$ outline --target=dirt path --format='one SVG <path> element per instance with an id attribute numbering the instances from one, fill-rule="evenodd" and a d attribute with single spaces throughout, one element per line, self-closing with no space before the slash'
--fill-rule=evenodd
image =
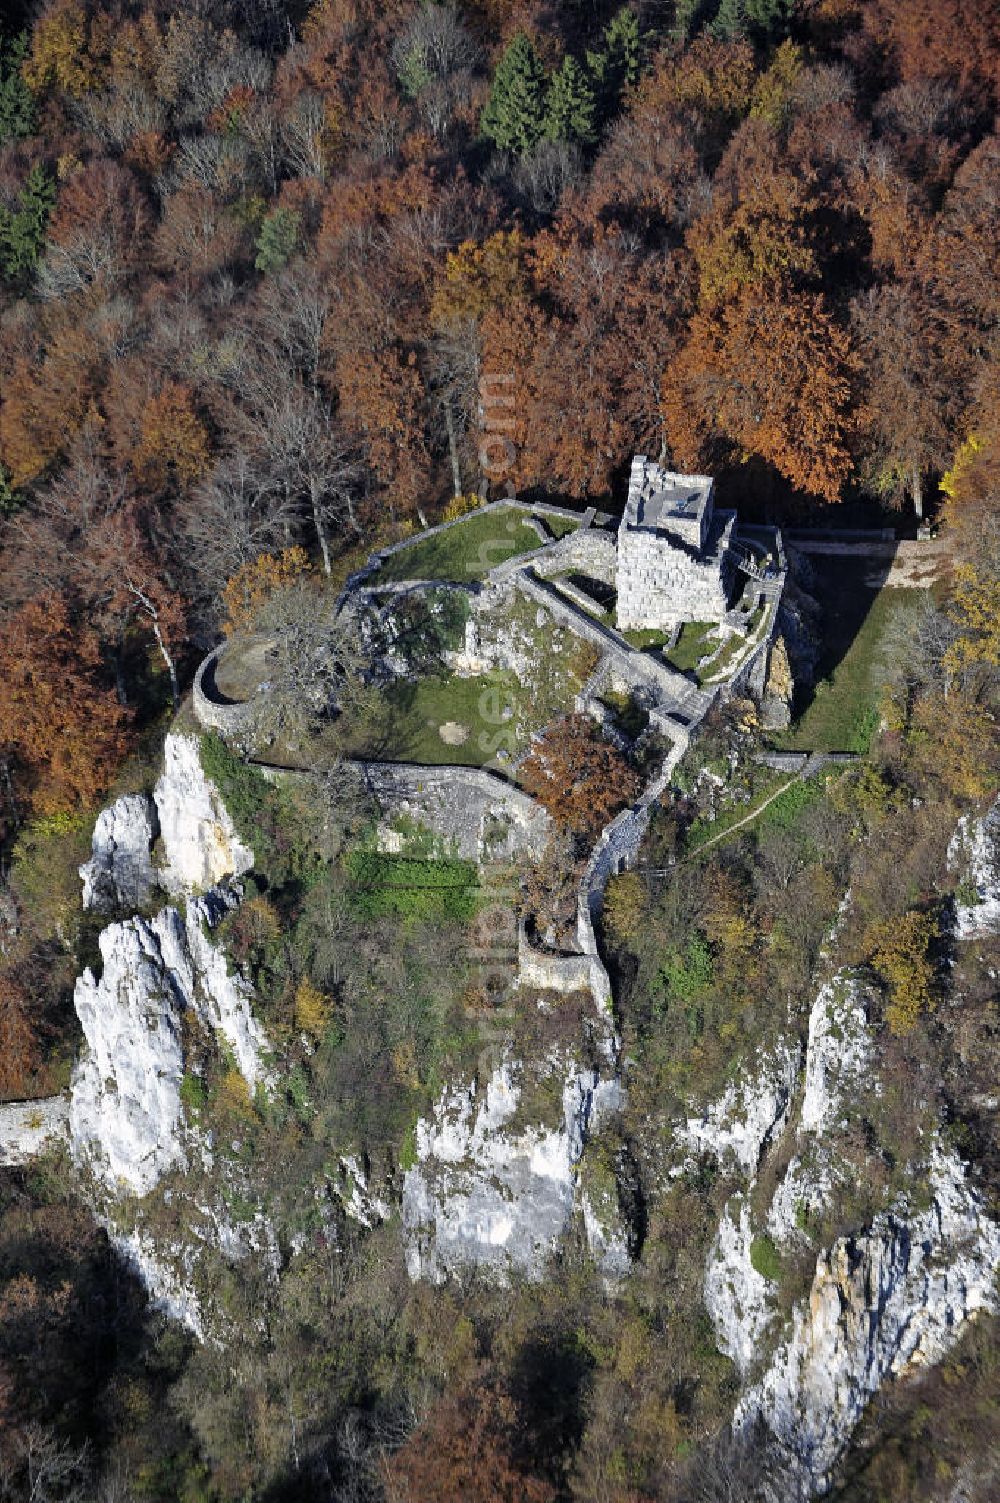
<path id="1" fill-rule="evenodd" d="M 682 858 L 685 862 L 699 857 L 714 845 L 727 838 L 754 821 L 769 805 L 795 783 L 802 780 L 807 771 L 808 764 L 801 771 L 793 775 L 764 801 L 742 819 L 709 839 L 692 852 Z"/>

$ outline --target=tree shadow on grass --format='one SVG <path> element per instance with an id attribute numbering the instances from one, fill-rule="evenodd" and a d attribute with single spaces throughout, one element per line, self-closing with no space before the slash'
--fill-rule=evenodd
<path id="1" fill-rule="evenodd" d="M 839 722 L 843 722 L 842 738 L 849 740 L 848 722 L 861 720 L 871 708 L 871 668 L 878 648 L 879 620 L 873 615 L 892 564 L 892 557 L 869 557 L 810 555 L 811 581 L 805 588 L 821 609 L 817 627 L 821 639 L 812 683 L 797 686 L 793 707 L 792 735 L 805 732 L 804 720 L 822 698 L 829 704 L 829 733 L 837 740 Z M 849 752 L 854 746 L 829 744 L 811 749 Z"/>

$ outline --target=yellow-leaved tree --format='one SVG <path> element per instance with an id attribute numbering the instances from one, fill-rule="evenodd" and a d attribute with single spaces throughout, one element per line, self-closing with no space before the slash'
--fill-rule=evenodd
<path id="1" fill-rule="evenodd" d="M 869 927 L 865 937 L 871 965 L 887 989 L 886 1019 L 893 1034 L 900 1036 L 910 1034 L 931 1003 L 934 971 L 928 952 L 935 933 L 935 924 L 928 914 L 911 911 L 899 918 L 881 920 Z"/>
<path id="2" fill-rule="evenodd" d="M 306 552 L 301 546 L 293 546 L 276 554 L 264 553 L 241 567 L 227 582 L 222 593 L 226 614 L 224 629 L 227 635 L 252 630 L 259 611 L 277 593 L 309 574 L 311 566 Z"/>

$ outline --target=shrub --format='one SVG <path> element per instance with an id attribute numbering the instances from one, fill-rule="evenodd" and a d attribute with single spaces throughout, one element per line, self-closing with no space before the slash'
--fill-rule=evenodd
<path id="1" fill-rule="evenodd" d="M 182 1079 L 179 1092 L 181 1102 L 188 1113 L 197 1114 L 204 1108 L 206 1101 L 206 1093 L 204 1083 L 200 1076 L 192 1072 L 186 1072 Z"/>
<path id="2" fill-rule="evenodd" d="M 607 885 L 604 906 L 604 920 L 616 941 L 626 943 L 636 938 L 648 916 L 648 898 L 643 880 L 636 872 L 626 872 L 611 878 Z"/>
<path id="3" fill-rule="evenodd" d="M 261 773 L 238 757 L 218 735 L 208 734 L 202 736 L 200 742 L 200 759 L 204 773 L 216 786 L 241 838 L 251 843 L 257 841 L 262 811 L 272 800 L 273 790 Z"/>
<path id="4" fill-rule="evenodd" d="M 935 933 L 934 920 L 927 914 L 909 912 L 900 918 L 884 920 L 870 926 L 865 937 L 865 945 L 870 954 L 871 964 L 888 991 L 886 1018 L 892 1034 L 901 1036 L 911 1033 L 930 1002 L 934 971 L 927 954 Z"/>
<path id="5" fill-rule="evenodd" d="M 263 606 L 278 593 L 309 574 L 310 566 L 307 553 L 299 546 L 293 546 L 277 554 L 264 553 L 241 567 L 227 582 L 223 591 L 223 602 L 226 612 L 224 627 L 227 636 L 239 631 L 252 631 L 257 617 Z"/>
<path id="6" fill-rule="evenodd" d="M 215 1109 L 223 1118 L 250 1121 L 255 1114 L 248 1085 L 244 1077 L 237 1068 L 233 1067 L 226 1070 L 219 1082 L 214 1095 L 213 1105 Z"/>
<path id="7" fill-rule="evenodd" d="M 299 982 L 295 995 L 294 1010 L 295 1022 L 298 1029 L 316 1039 L 322 1037 L 330 1020 L 331 1010 L 330 1000 L 309 978 L 304 978 Z"/>
<path id="8" fill-rule="evenodd" d="M 696 934 L 690 938 L 684 950 L 675 950 L 668 955 L 661 968 L 661 978 L 671 996 L 682 1002 L 691 1001 L 709 988 L 712 984 L 714 971 L 711 949 L 702 936 Z"/>
<path id="9" fill-rule="evenodd" d="M 422 921 L 449 920 L 466 923 L 474 915 L 477 899 L 477 875 L 472 863 L 457 859 L 430 860 L 355 850 L 346 858 L 346 866 L 353 885 L 352 902 L 359 911 L 370 916 L 393 914 Z"/>
<path id="10" fill-rule="evenodd" d="M 454 520 L 479 508 L 482 503 L 480 498 L 476 492 L 453 496 L 448 502 L 442 513 L 442 521 L 446 522 Z"/>
<path id="11" fill-rule="evenodd" d="M 754 1270 L 769 1282 L 776 1283 L 780 1280 L 782 1269 L 781 1259 L 773 1240 L 765 1234 L 753 1239 L 750 1251 L 750 1261 Z"/>

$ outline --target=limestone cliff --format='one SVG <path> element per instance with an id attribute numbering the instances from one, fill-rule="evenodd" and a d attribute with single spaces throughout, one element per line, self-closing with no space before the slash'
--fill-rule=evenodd
<path id="1" fill-rule="evenodd" d="M 956 913 L 956 929 L 958 939 L 968 939 L 996 931 L 1000 926 L 1000 799 L 979 819 L 961 818 L 948 849 L 949 865 L 962 882 Z"/>
<path id="2" fill-rule="evenodd" d="M 72 1149 L 110 1186 L 146 1195 L 167 1171 L 186 1162 L 181 1082 L 187 1066 L 185 1034 L 195 1024 L 230 1052 L 252 1091 L 264 1077 L 265 1035 L 253 1015 L 250 988 L 227 967 L 225 956 L 208 936 L 243 898 L 239 884 L 230 879 L 250 868 L 254 855 L 239 839 L 217 789 L 203 773 L 196 737 L 170 733 L 165 740 L 163 770 L 151 798 L 140 794 L 121 797 L 97 818 L 91 859 L 81 869 L 84 906 L 105 910 L 147 904 L 159 885 L 178 894 L 208 887 L 201 897 L 190 897 L 184 911 L 166 906 L 152 917 L 137 916 L 107 926 L 98 939 L 103 965 L 99 977 L 88 968 L 78 980 L 73 998 L 87 1044 L 74 1073 L 70 1110 Z M 157 873 L 150 856 L 157 832 L 162 840 L 163 864 Z"/>
<path id="3" fill-rule="evenodd" d="M 886 1380 L 943 1357 L 972 1315 L 995 1306 L 995 1277 L 1000 1258 L 1000 1228 L 985 1215 L 981 1201 L 967 1183 L 959 1158 L 934 1144 L 928 1173 L 931 1204 L 923 1211 L 908 1210 L 878 1216 L 867 1232 L 839 1240 L 819 1255 L 809 1297 L 794 1310 L 790 1335 L 781 1343 L 762 1376 L 742 1397 L 733 1423 L 738 1430 L 761 1418 L 777 1443 L 787 1482 L 787 1497 L 807 1500 L 826 1488 L 832 1468 L 870 1398 Z"/>
<path id="4" fill-rule="evenodd" d="M 407 1237 L 407 1264 L 411 1277 L 427 1277 L 439 1282 L 452 1273 L 475 1268 L 504 1279 L 514 1274 L 537 1279 L 569 1226 L 578 1203 L 577 1172 L 589 1139 L 620 1106 L 620 1088 L 616 1078 L 601 1080 L 595 1071 L 570 1066 L 562 1079 L 560 1120 L 554 1125 L 514 1123 L 521 1096 L 517 1067 L 508 1059 L 494 1071 L 481 1091 L 475 1082 L 444 1091 L 430 1120 L 420 1119 L 416 1131 L 416 1161 L 406 1172 L 402 1201 L 403 1224 Z M 613 1216 L 601 1216 L 591 1197 L 584 1212 L 592 1247 L 610 1277 L 622 1271 L 624 1232 Z"/>
<path id="5" fill-rule="evenodd" d="M 220 795 L 203 770 L 196 736 L 170 733 L 164 744 L 164 769 L 153 791 L 162 842 L 163 860 L 159 875 L 160 884 L 171 895 L 203 891 L 230 874 L 240 876 L 253 866 L 253 852 L 241 842 Z"/>
<path id="6" fill-rule="evenodd" d="M 230 1049 L 251 1090 L 263 1076 L 264 1034 L 252 1013 L 249 988 L 226 968 L 224 957 L 207 935 L 240 900 L 239 886 L 219 886 L 187 906 L 186 916 L 168 906 L 148 920 L 139 916 L 107 926 L 99 938 L 103 967 L 99 980 L 89 968 L 77 981 L 74 999 L 87 1044 L 73 1078 L 70 1118 L 72 1148 L 107 1182 L 141 1195 L 148 1193 L 168 1170 L 185 1164 L 185 1135 L 180 1086 L 186 1067 L 185 1031 L 195 1022 Z"/>
<path id="7" fill-rule="evenodd" d="M 148 793 L 122 796 L 99 814 L 92 839 L 92 857 L 79 869 L 83 885 L 82 907 L 102 912 L 143 907 L 153 894 L 157 881 L 151 858 L 151 848 L 160 830 L 155 805 Z"/>
<path id="8" fill-rule="evenodd" d="M 789 1154 L 787 1165 L 761 1210 L 756 1160 L 750 1152 L 732 1155 L 732 1141 L 742 1142 L 739 1104 L 749 1094 L 757 1072 L 750 1072 L 707 1114 L 714 1128 L 698 1142 L 725 1163 L 741 1165 L 744 1188 L 726 1203 L 706 1267 L 704 1295 L 721 1350 L 731 1356 L 747 1384 L 733 1417 L 736 1430 L 762 1424 L 772 1439 L 787 1498 L 807 1500 L 821 1493 L 868 1400 L 887 1379 L 942 1356 L 974 1313 L 994 1306 L 996 1273 L 1000 1262 L 1000 1227 L 989 1218 L 957 1155 L 932 1138 L 926 1165 L 912 1165 L 909 1190 L 852 1236 L 842 1237 L 817 1252 L 810 1292 L 782 1327 L 773 1280 L 782 1249 L 804 1251 L 812 1246 L 804 1228 L 820 1216 L 854 1171 L 842 1145 L 863 1102 L 880 1093 L 869 1023 L 871 997 L 862 977 L 845 972 L 821 988 L 812 1007 L 796 1105 L 770 1138 Z"/>

